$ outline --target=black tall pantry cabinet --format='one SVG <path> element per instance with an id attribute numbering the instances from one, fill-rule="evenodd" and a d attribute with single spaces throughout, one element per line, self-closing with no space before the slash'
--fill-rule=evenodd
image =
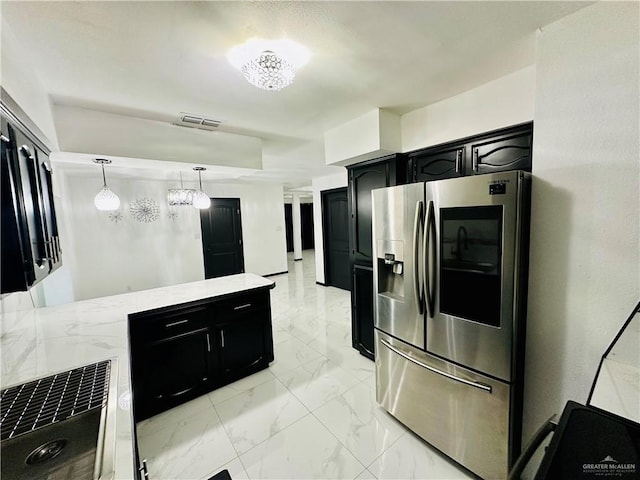
<path id="1" fill-rule="evenodd" d="M 371 190 L 405 183 L 407 167 L 404 156 L 400 154 L 395 154 L 348 167 L 348 177 L 349 183 L 348 194 L 350 221 L 350 261 L 352 281 L 351 297 L 352 313 L 352 346 L 365 356 L 374 360 L 373 317 L 373 278 L 372 233 L 371 227 L 372 215 Z"/>

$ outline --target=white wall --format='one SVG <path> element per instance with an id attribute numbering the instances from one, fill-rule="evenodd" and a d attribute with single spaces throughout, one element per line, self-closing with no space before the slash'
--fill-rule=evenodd
<path id="1" fill-rule="evenodd" d="M 410 112 L 401 117 L 402 141 L 402 151 L 406 152 L 489 131 L 533 120 L 535 80 L 535 66 L 530 66 L 458 95 Z"/>
<path id="2" fill-rule="evenodd" d="M 640 288 L 639 193 L 640 188 L 639 31 L 639 4 L 602 2 L 589 7 L 544 28 L 538 38 L 534 133 L 532 237 L 527 341 L 524 433 L 525 441 L 552 413 L 559 413 L 568 399 L 585 402 L 601 356 L 639 299 Z"/>
<path id="3" fill-rule="evenodd" d="M 57 139 L 53 121 L 51 106 L 48 95 L 32 66 L 30 55 L 24 48 L 18 40 L 20 32 L 14 32 L 3 18 L 1 25 L 1 53 L 2 75 L 2 86 L 13 99 L 37 126 L 52 144 L 51 148 L 57 149 Z"/>
<path id="4" fill-rule="evenodd" d="M 327 176 L 319 177 L 312 179 L 313 199 L 314 241 L 315 249 L 316 281 L 322 284 L 325 282 L 324 267 L 324 246 L 321 192 L 323 191 L 347 186 L 348 180 L 346 167 L 342 172 Z"/>
<path id="5" fill-rule="evenodd" d="M 165 200 L 167 189 L 175 187 L 175 182 L 158 180 L 124 179 L 107 175 L 109 187 L 120 196 L 123 219 L 117 223 L 110 220 L 108 213 L 96 211 L 92 199 L 102 184 L 98 170 L 95 178 L 66 174 L 63 202 L 70 207 L 64 209 L 64 219 L 69 231 L 67 245 L 63 244 L 72 274 L 75 300 L 79 300 L 204 279 L 204 273 L 199 212 L 192 207 L 173 207 L 178 217 L 172 221 L 168 215 L 170 209 Z M 220 184 L 203 181 L 204 191 L 212 197 L 240 197 L 244 246 L 245 271 L 262 275 L 287 271 L 282 200 L 282 187 L 278 185 L 262 185 Z M 151 223 L 139 223 L 130 216 L 129 209 L 131 203 L 138 197 L 149 197 L 160 205 L 160 219 Z"/>
<path id="6" fill-rule="evenodd" d="M 16 34 L 3 18 L 1 32 L 1 44 L 2 86 L 5 90 L 44 134 L 51 148 L 57 149 L 57 139 L 55 131 L 49 98 L 40 80 L 32 68 L 29 52 L 25 50 L 17 39 Z M 63 251 L 63 265 L 49 276 L 26 292 L 20 292 L 4 295 L 0 298 L 0 312 L 6 312 L 57 304 L 72 301 L 69 269 L 65 262 L 66 258 Z M 54 189 L 56 208 L 59 201 L 56 190 Z"/>

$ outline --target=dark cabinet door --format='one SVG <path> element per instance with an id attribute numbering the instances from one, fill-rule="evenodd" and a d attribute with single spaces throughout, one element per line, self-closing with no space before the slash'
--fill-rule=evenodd
<path id="1" fill-rule="evenodd" d="M 40 189 L 40 194 L 39 199 L 42 216 L 43 229 L 45 237 L 45 252 L 49 262 L 49 268 L 51 272 L 61 265 L 61 253 L 57 221 L 54 202 L 52 169 L 50 165 L 49 156 L 43 151 L 36 147 L 35 152 L 36 165 Z"/>
<path id="2" fill-rule="evenodd" d="M 231 316 L 223 323 L 218 325 L 215 329 L 217 337 L 216 341 L 219 346 L 220 375 L 225 383 L 231 380 L 237 379 L 264 368 L 273 358 L 273 351 L 268 347 L 272 344 L 270 328 L 265 328 L 266 323 L 264 318 L 269 316 L 269 312 L 265 310 L 259 310 Z"/>
<path id="3" fill-rule="evenodd" d="M 439 150 L 436 149 L 410 155 L 410 163 L 414 182 L 430 181 L 464 176 L 464 164 L 465 146 L 455 146 Z"/>
<path id="4" fill-rule="evenodd" d="M 532 165 L 532 141 L 533 135 L 531 126 L 518 131 L 502 135 L 492 138 L 476 141 L 470 144 L 471 152 L 471 157 L 470 174 L 482 174 L 510 170 L 520 170 L 531 171 Z"/>
<path id="5" fill-rule="evenodd" d="M 41 195 L 35 150 L 31 141 L 18 130 L 14 130 L 16 142 L 20 186 L 25 214 L 26 228 L 29 233 L 29 245 L 31 265 L 33 273 L 33 283 L 40 281 L 47 276 L 50 271 L 50 265 L 46 250 L 46 233 L 43 218 L 42 206 L 40 200 Z"/>
<path id="6" fill-rule="evenodd" d="M 26 225 L 25 212 L 22 199 L 21 180 L 16 156 L 15 141 L 11 128 L 6 120 L 2 117 L 2 143 L 0 180 L 1 208 L 1 270 L 0 284 L 4 293 L 26 290 L 33 282 L 33 270 L 31 266 L 31 253 L 29 235 Z"/>
<path id="7" fill-rule="evenodd" d="M 198 329 L 180 333 L 145 344 L 142 348 L 138 349 L 135 360 L 132 364 L 133 372 L 138 388 L 134 388 L 134 400 L 136 404 L 136 420 L 139 421 L 197 396 L 206 391 L 213 372 L 212 340 L 209 328 L 203 327 Z"/>
<path id="8" fill-rule="evenodd" d="M 374 344 L 374 327 L 373 304 L 373 268 L 355 266 L 353 270 L 352 309 L 353 309 L 352 318 L 352 331 L 353 347 L 357 349 L 361 354 L 373 360 L 375 355 Z"/>
<path id="9" fill-rule="evenodd" d="M 352 218 L 351 238 L 352 261 L 359 263 L 372 264 L 372 213 L 371 190 L 389 186 L 389 165 L 384 162 L 360 167 L 350 168 L 350 198 Z"/>
<path id="10" fill-rule="evenodd" d="M 215 306 L 216 323 L 214 328 L 216 348 L 218 352 L 220 382 L 225 383 L 240 378 L 266 367 L 273 359 L 273 345 L 269 293 L 264 291 L 241 296 L 233 297 L 218 302 Z"/>

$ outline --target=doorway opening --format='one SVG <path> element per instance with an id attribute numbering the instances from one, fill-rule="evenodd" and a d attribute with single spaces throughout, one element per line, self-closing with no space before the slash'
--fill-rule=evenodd
<path id="1" fill-rule="evenodd" d="M 313 207 L 313 203 L 301 203 L 300 206 L 301 232 L 302 250 L 313 249 L 315 244 L 314 239 Z M 294 252 L 293 227 L 293 208 L 291 203 L 284 203 L 285 217 L 285 224 L 286 244 L 287 252 Z"/>

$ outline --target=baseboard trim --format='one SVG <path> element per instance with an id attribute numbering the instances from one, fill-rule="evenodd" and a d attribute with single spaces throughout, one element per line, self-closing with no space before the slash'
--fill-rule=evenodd
<path id="1" fill-rule="evenodd" d="M 285 271 L 273 273 L 262 275 L 264 277 L 269 277 L 284 274 L 288 274 L 289 272 L 287 271 L 289 270 Z"/>

